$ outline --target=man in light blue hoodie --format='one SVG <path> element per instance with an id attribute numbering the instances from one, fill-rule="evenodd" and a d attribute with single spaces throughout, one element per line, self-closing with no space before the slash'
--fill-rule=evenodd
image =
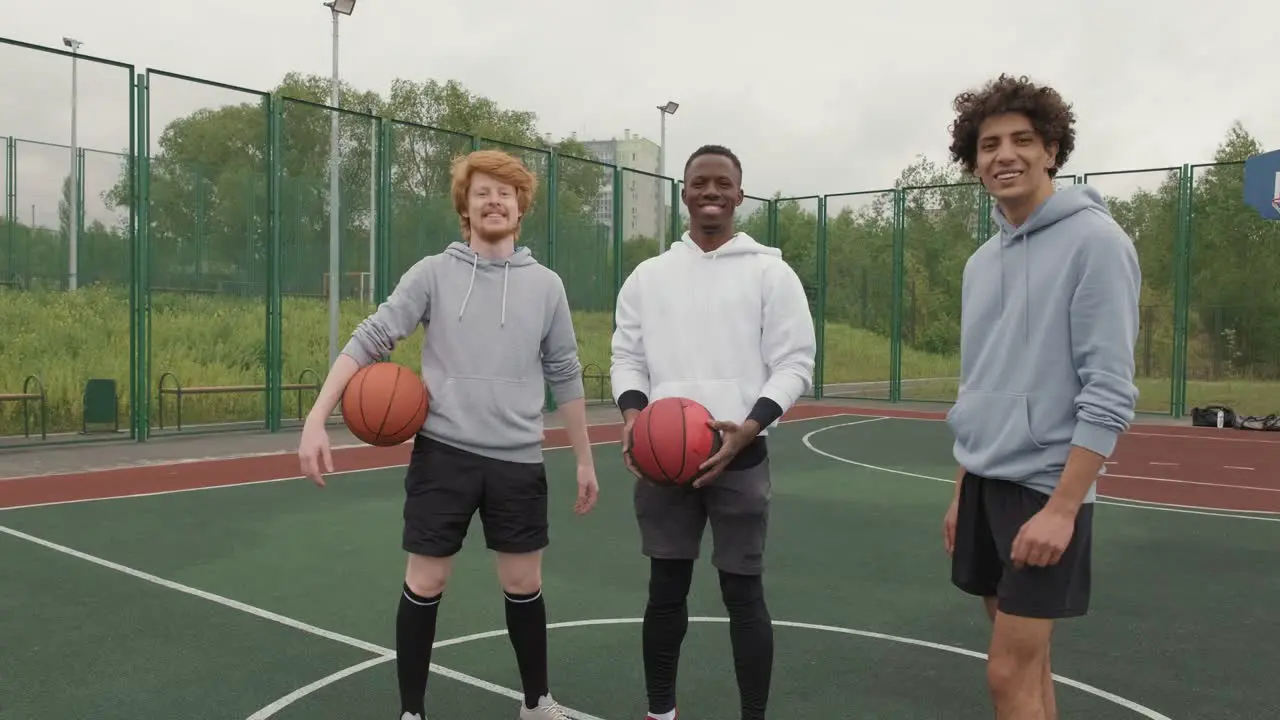
<path id="1" fill-rule="evenodd" d="M 1086 614 L 1090 597 L 1093 504 L 1098 476 L 1135 414 L 1134 353 L 1138 330 L 1141 275 L 1133 242 L 1108 212 L 1098 191 L 1085 184 L 1055 190 L 1054 178 L 1075 147 L 1074 114 L 1055 90 L 1003 75 L 976 92 L 961 93 L 955 100 L 956 120 L 952 128 L 951 157 L 978 178 L 997 203 L 992 215 L 1000 231 L 973 252 L 964 269 L 961 326 L 961 379 L 957 401 L 946 418 L 955 436 L 954 454 L 959 466 L 955 494 L 944 520 L 944 543 L 952 558 L 952 580 L 961 590 L 982 597 L 994 625 L 988 663 L 989 688 L 998 720 L 1054 720 L 1057 716 L 1050 666 L 1050 640 L 1055 620 Z"/>
<path id="2" fill-rule="evenodd" d="M 532 203 L 537 178 L 512 155 L 495 151 L 478 151 L 454 161 L 451 194 L 466 243 L 454 242 L 443 252 L 422 258 L 401 277 L 390 297 L 358 326 L 328 376 L 306 422 L 298 452 L 304 474 L 323 486 L 320 465 L 333 472 L 325 423 L 355 372 L 389 354 L 421 324 L 428 333 L 421 350 L 422 371 L 430 397 L 429 417 L 415 439 L 405 482 L 402 548 L 409 556 L 396 619 L 396 649 L 402 720 L 425 720 L 425 697 L 439 606 L 452 568 L 452 557 L 460 550 L 474 514 L 480 513 L 486 547 L 495 552 L 509 635 L 524 689 L 519 720 L 569 720 L 565 709 L 552 698 L 548 688 L 546 611 L 542 591 L 541 558 L 548 539 L 548 481 L 543 459 L 544 381 L 557 401 L 577 460 L 577 513 L 587 513 L 597 500 L 598 486 L 587 432 L 581 363 L 565 290 L 560 277 L 535 261 L 527 248 L 516 246 L 521 221 Z"/>

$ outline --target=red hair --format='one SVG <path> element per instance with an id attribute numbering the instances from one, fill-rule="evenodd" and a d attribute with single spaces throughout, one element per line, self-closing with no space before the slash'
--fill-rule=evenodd
<path id="1" fill-rule="evenodd" d="M 517 193 L 517 206 L 522 220 L 532 203 L 537 184 L 536 176 L 514 155 L 495 150 L 479 150 L 455 159 L 452 164 L 452 197 L 455 210 L 459 216 L 462 235 L 465 240 L 470 240 L 470 226 L 468 218 L 468 197 L 472 176 L 479 171 L 514 187 Z M 516 237 L 520 230 L 517 225 Z"/>

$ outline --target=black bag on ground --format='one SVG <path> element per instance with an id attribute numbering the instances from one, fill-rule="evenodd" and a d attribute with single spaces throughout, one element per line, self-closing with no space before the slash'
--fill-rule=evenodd
<path id="1" fill-rule="evenodd" d="M 1192 425 L 1198 427 L 1213 427 L 1234 428 L 1239 427 L 1239 420 L 1235 412 L 1231 408 L 1224 406 L 1213 405 L 1202 408 L 1193 408 L 1191 412 Z M 1219 425 L 1219 417 L 1221 413 L 1221 425 Z"/>
<path id="2" fill-rule="evenodd" d="M 1192 424 L 1197 427 L 1219 427 L 1219 412 L 1222 417 L 1221 427 L 1246 430 L 1261 431 L 1280 431 L 1280 415 L 1274 414 L 1266 416 L 1241 416 L 1236 414 L 1234 410 L 1226 406 L 1211 405 L 1204 408 L 1193 408 L 1191 412 Z"/>

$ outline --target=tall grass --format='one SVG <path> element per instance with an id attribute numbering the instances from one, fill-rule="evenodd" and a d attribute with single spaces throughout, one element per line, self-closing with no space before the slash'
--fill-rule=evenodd
<path id="1" fill-rule="evenodd" d="M 49 432 L 78 432 L 81 426 L 84 386 L 90 378 L 111 378 L 118 384 L 120 427 L 127 427 L 129 412 L 129 301 L 125 290 L 93 286 L 73 292 L 0 290 L 0 393 L 20 392 L 27 375 L 39 376 L 47 396 Z M 175 398 L 158 396 L 160 375 L 171 372 L 183 386 L 264 385 L 266 376 L 266 316 L 263 298 L 155 291 L 151 300 L 151 423 L 155 428 L 159 419 L 158 402 L 165 402 L 165 426 L 172 427 L 176 420 Z M 889 340 L 870 331 L 828 323 L 825 340 L 825 385 L 876 383 L 869 396 L 884 396 L 890 371 Z M 308 368 L 322 381 L 328 365 L 328 307 L 323 299 L 288 297 L 283 300 L 283 374 L 285 382 L 296 382 Z M 612 319 L 608 313 L 574 313 L 582 361 L 587 368 L 587 394 L 593 399 L 608 399 L 612 394 L 607 380 Z M 220 422 L 261 422 L 265 412 L 263 393 L 190 396 L 183 400 L 183 425 Z M 912 377 L 942 379 L 904 385 L 904 396 L 915 399 L 953 400 L 959 357 L 924 353 L 904 346 L 903 365 Z M 1192 382 L 1188 395 L 1243 408 L 1250 406 L 1280 409 L 1280 384 L 1235 381 L 1222 383 Z M 1156 411 L 1167 407 L 1168 379 L 1139 378 L 1143 410 Z M 347 301 L 341 307 L 341 340 L 373 309 L 367 302 Z M 423 334 L 421 328 L 394 351 L 392 360 L 417 369 Z M 22 433 L 21 403 L 0 403 L 0 436 Z M 307 411 L 314 393 L 284 393 L 284 412 L 293 418 Z"/>

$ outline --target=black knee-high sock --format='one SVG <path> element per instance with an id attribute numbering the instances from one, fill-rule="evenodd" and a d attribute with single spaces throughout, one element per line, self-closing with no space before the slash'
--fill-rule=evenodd
<path id="1" fill-rule="evenodd" d="M 642 630 L 643 657 L 650 714 L 659 714 L 672 711 L 676 705 L 676 679 L 681 647 L 688 628 L 687 596 L 690 588 L 694 564 L 692 560 L 674 560 L 652 559 L 648 598 Z"/>
<path id="2" fill-rule="evenodd" d="M 506 617 L 509 636 L 516 658 L 521 677 L 526 707 L 533 708 L 537 706 L 539 699 L 549 693 L 548 684 L 547 635 L 545 602 L 541 590 L 533 593 L 523 595 L 504 592 Z"/>
<path id="3" fill-rule="evenodd" d="M 425 715 L 425 695 L 428 678 L 432 647 L 435 638 L 438 610 L 442 595 L 426 598 L 416 595 L 405 583 L 400 600 L 396 625 L 397 667 L 401 700 L 401 711 Z"/>
<path id="4" fill-rule="evenodd" d="M 772 623 L 764 597 L 762 579 L 759 575 L 748 576 L 732 574 L 721 571 L 719 575 L 722 595 L 730 621 L 730 635 L 740 696 L 742 720 L 764 720 L 770 689 L 774 650 L 774 641 Z"/>

